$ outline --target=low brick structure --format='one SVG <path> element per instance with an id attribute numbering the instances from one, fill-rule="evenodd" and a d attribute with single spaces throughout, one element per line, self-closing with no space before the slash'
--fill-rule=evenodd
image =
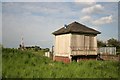
<path id="1" fill-rule="evenodd" d="M 78 56 L 72 56 L 72 62 L 74 60 L 78 62 L 82 60 L 97 60 L 97 55 L 82 55 Z"/>
<path id="2" fill-rule="evenodd" d="M 101 55 L 100 57 L 104 60 L 110 60 L 119 61 L 120 60 L 120 56 L 118 55 Z"/>
<path id="3" fill-rule="evenodd" d="M 69 63 L 70 61 L 71 60 L 67 57 L 59 56 L 55 56 L 54 59 L 54 61 L 60 61 L 65 63 Z"/>

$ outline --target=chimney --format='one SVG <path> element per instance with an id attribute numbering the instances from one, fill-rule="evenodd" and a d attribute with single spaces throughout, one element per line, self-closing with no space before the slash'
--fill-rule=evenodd
<path id="1" fill-rule="evenodd" d="M 65 23 L 64 28 L 66 29 L 68 27 Z"/>

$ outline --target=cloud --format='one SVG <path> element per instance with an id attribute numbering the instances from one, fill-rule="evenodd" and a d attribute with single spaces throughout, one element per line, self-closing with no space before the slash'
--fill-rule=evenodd
<path id="1" fill-rule="evenodd" d="M 80 19 L 81 21 L 89 23 L 95 26 L 99 26 L 104 24 L 108 24 L 113 22 L 113 16 L 112 15 L 99 18 L 100 19 L 95 19 L 92 17 L 87 15 L 85 16 L 84 16 Z"/>
<path id="2" fill-rule="evenodd" d="M 75 0 L 75 2 L 78 2 L 85 5 L 92 5 L 96 3 L 96 1 L 94 0 Z"/>
<path id="3" fill-rule="evenodd" d="M 83 8 L 81 12 L 87 14 L 88 14 L 101 13 L 103 11 L 104 7 L 102 5 L 98 4 L 92 6 L 91 7 Z"/>
<path id="4" fill-rule="evenodd" d="M 103 17 L 100 18 L 100 19 L 92 21 L 93 24 L 95 25 L 99 25 L 111 23 L 113 20 L 112 19 L 112 15 L 109 16 Z"/>
<path id="5" fill-rule="evenodd" d="M 120 0 L 73 0 L 76 2 L 86 2 L 90 3 L 99 2 L 118 2 Z"/>
<path id="6" fill-rule="evenodd" d="M 96 2 L 96 0 L 75 0 L 75 2 Z"/>
<path id="7" fill-rule="evenodd" d="M 92 1 L 101 2 L 118 2 L 120 0 L 1 0 L 1 2 L 75 2 L 73 1 L 78 2 L 78 1 L 81 2 L 94 2 Z"/>
<path id="8" fill-rule="evenodd" d="M 91 5 L 84 6 L 82 5 L 77 5 L 73 3 L 56 3 L 52 2 L 48 3 L 41 2 L 33 3 L 12 3 L 8 2 L 10 3 L 2 3 L 3 13 L 2 18 L 3 16 L 3 23 L 2 21 L 3 27 L 3 35 L 2 39 L 3 43 L 6 47 L 18 47 L 19 44 L 21 39 L 21 34 L 23 34 L 24 38 L 25 45 L 39 45 L 42 47 L 51 47 L 52 44 L 53 46 L 53 35 L 51 34 L 54 30 L 55 31 L 60 28 L 64 24 L 68 24 L 76 20 L 77 21 L 79 21 L 81 16 L 81 18 L 82 22 L 86 22 L 86 25 L 93 27 L 98 25 L 91 25 L 94 23 L 94 24 L 98 24 L 97 21 L 101 19 L 100 16 L 104 16 L 106 15 L 102 14 L 87 15 L 83 13 L 81 13 L 81 9 L 85 8 L 83 7 L 93 6 Z M 110 7 L 108 8 L 107 9 L 110 10 L 112 12 L 116 12 L 115 10 L 111 10 L 111 8 L 112 6 L 107 5 Z M 105 7 L 104 5 L 105 9 L 106 9 L 106 5 Z M 112 16 L 114 16 L 113 13 Z M 62 7 L 57 7 L 60 6 Z M 110 14 L 109 11 L 108 13 Z M 99 25 L 101 25 L 100 23 Z M 109 25 L 108 27 L 110 27 Z M 96 28 L 98 28 L 97 26 Z M 107 39 L 107 36 L 106 37 Z"/>
<path id="9" fill-rule="evenodd" d="M 91 21 L 92 20 L 91 16 L 84 16 L 79 20 L 83 21 L 88 22 L 86 21 Z"/>
<path id="10" fill-rule="evenodd" d="M 71 6 L 72 3 L 65 5 L 67 3 L 62 3 L 58 2 L 60 3 L 52 2 L 48 3 L 40 2 L 36 3 L 38 2 L 34 3 L 21 3 L 17 2 L 19 3 L 9 2 L 11 3 L 3 3 L 3 13 L 5 12 L 6 14 L 19 15 L 27 15 L 42 16 L 49 16 L 58 18 L 60 16 L 64 17 L 62 18 L 67 17 L 79 15 L 80 11 L 79 10 L 73 11 L 71 10 L 74 10 L 70 7 L 68 6 Z M 62 6 L 63 7 L 58 7 L 58 6 Z"/>
<path id="11" fill-rule="evenodd" d="M 46 0 L 4 0 L 1 2 L 67 2 L 64 0 L 48 0 L 50 1 Z"/>
<path id="12" fill-rule="evenodd" d="M 2 14 L 3 20 L 3 45 L 7 47 L 18 47 L 19 44 L 21 39 L 20 39 L 22 34 L 24 37 L 25 45 L 29 45 L 36 44 L 41 46 L 42 47 L 51 47 L 52 44 L 53 46 L 53 35 L 51 34 L 57 27 L 61 27 L 62 25 L 63 24 L 73 21 L 74 14 L 76 16 L 80 15 L 79 14 L 77 10 L 73 12 L 72 11 L 73 9 L 68 6 L 72 4 L 62 3 L 56 3 L 58 4 L 52 3 L 3 3 L 2 7 L 3 9 L 3 16 Z M 63 7 L 58 7 L 58 6 L 62 6 Z M 43 40 L 47 40 L 46 42 Z M 73 16 L 71 16 L 72 14 Z M 53 23 L 55 24 L 52 24 Z"/>
<path id="13" fill-rule="evenodd" d="M 120 0 L 96 0 L 96 2 L 118 2 Z"/>

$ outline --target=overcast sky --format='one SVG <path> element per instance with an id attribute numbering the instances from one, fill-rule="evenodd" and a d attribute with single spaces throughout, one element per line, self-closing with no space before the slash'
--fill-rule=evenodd
<path id="1" fill-rule="evenodd" d="M 4 0 L 4 2 L 2 2 L 2 15 L 0 13 L 0 15 L 2 18 L 2 33 L 0 33 L 0 36 L 2 36 L 2 40 L 0 40 L 5 47 L 18 47 L 21 41 L 21 36 L 23 36 L 25 46 L 32 45 L 36 45 L 46 48 L 44 47 L 48 47 L 50 48 L 54 43 L 54 35 L 51 33 L 60 28 L 65 24 L 69 24 L 72 22 L 76 21 L 80 23 L 84 24 L 89 27 L 93 28 L 101 32 L 101 34 L 99 34 L 97 38 L 100 40 L 104 40 L 104 41 L 109 39 L 112 38 L 118 39 L 118 3 L 116 2 L 94 2 L 94 1 L 96 0 L 92 0 L 93 2 L 90 2 L 86 3 L 76 2 L 80 0 L 75 0 L 71 2 L 6 2 L 10 0 Z M 1 8 L 0 10 L 1 12 Z"/>

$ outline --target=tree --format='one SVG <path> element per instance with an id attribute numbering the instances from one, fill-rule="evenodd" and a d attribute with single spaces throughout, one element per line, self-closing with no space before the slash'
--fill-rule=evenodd
<path id="1" fill-rule="evenodd" d="M 44 48 L 46 49 L 42 49 L 46 52 L 50 51 L 50 49 L 48 48 Z"/>
<path id="2" fill-rule="evenodd" d="M 113 38 L 110 39 L 106 41 L 109 43 L 107 43 L 109 47 L 110 46 L 120 48 L 120 41 L 117 40 Z"/>
<path id="3" fill-rule="evenodd" d="M 33 47 L 35 48 L 35 51 L 41 50 L 42 49 L 38 46 Z"/>
<path id="4" fill-rule="evenodd" d="M 116 51 L 120 53 L 120 41 L 117 40 L 113 38 L 111 39 L 109 39 L 107 45 L 108 43 L 108 46 L 116 47 Z"/>
<path id="5" fill-rule="evenodd" d="M 98 47 L 105 47 L 106 45 L 107 44 L 102 41 L 98 40 L 97 39 L 97 43 Z"/>

